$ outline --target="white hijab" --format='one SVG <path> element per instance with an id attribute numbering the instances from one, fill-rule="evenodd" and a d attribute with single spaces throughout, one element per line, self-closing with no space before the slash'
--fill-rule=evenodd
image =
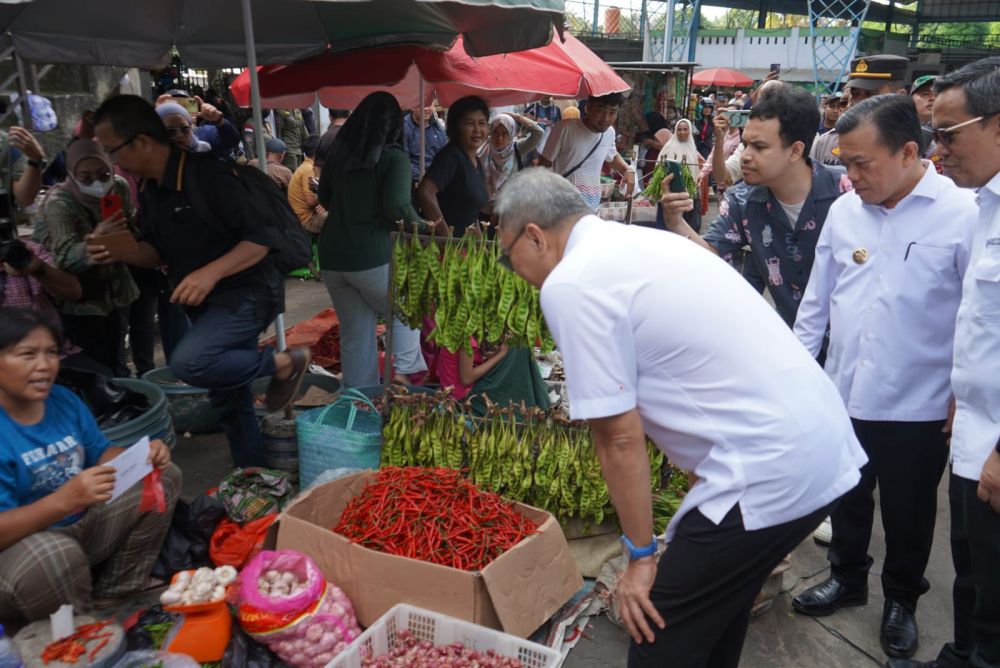
<path id="1" fill-rule="evenodd" d="M 669 160 L 686 163 L 694 174 L 698 171 L 700 155 L 694 141 L 694 132 L 692 122 L 687 119 L 681 119 L 677 121 L 673 135 L 660 151 L 657 160 Z M 678 136 L 677 129 L 681 124 L 686 124 L 689 130 L 689 137 L 687 141 L 681 141 Z"/>

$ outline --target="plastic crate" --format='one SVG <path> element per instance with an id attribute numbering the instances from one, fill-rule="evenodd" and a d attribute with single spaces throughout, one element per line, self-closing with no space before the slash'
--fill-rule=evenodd
<path id="1" fill-rule="evenodd" d="M 437 613 L 405 604 L 398 604 L 392 608 L 356 639 L 340 654 L 328 664 L 326 668 L 361 668 L 363 659 L 376 657 L 388 652 L 395 642 L 398 633 L 405 630 L 410 632 L 419 639 L 441 645 L 459 642 L 469 649 L 484 652 L 491 649 L 505 656 L 518 659 L 527 668 L 557 668 L 563 659 L 559 652 L 545 646 Z"/>

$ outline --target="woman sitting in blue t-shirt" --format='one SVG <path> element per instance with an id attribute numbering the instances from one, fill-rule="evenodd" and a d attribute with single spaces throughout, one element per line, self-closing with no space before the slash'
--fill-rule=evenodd
<path id="1" fill-rule="evenodd" d="M 59 368 L 61 336 L 58 326 L 36 311 L 0 307 L 0 620 L 40 620 L 70 602 L 78 612 L 113 602 L 150 586 L 150 573 L 168 529 L 181 484 L 180 470 L 170 463 L 170 452 L 160 440 L 150 443 L 150 462 L 161 471 L 167 507 L 166 513 L 138 512 L 142 488 L 139 483 L 108 504 L 114 484 L 115 469 L 104 464 L 123 451 L 107 442 L 84 403 L 66 388 L 54 385 Z"/>

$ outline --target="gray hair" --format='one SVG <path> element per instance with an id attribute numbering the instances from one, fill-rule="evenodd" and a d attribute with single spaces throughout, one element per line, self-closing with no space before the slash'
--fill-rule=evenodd
<path id="1" fill-rule="evenodd" d="M 519 170 L 507 180 L 497 197 L 493 209 L 497 222 L 505 228 L 517 231 L 529 222 L 534 223 L 544 230 L 556 227 L 560 221 L 576 214 L 588 214 L 592 212 L 576 188 L 568 180 L 546 168 L 537 167 Z"/>
<path id="2" fill-rule="evenodd" d="M 937 94 L 958 86 L 962 86 L 966 99 L 966 112 L 971 116 L 987 116 L 1000 111 L 1000 56 L 991 56 L 969 64 L 934 81 L 933 90 Z"/>

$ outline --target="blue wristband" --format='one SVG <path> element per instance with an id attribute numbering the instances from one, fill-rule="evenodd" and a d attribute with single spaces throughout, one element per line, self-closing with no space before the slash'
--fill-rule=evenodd
<path id="1" fill-rule="evenodd" d="M 620 539 L 628 555 L 630 561 L 634 561 L 643 558 L 655 555 L 657 545 L 655 535 L 652 539 L 650 544 L 641 547 L 637 547 L 629 540 L 627 536 L 623 534 Z"/>

